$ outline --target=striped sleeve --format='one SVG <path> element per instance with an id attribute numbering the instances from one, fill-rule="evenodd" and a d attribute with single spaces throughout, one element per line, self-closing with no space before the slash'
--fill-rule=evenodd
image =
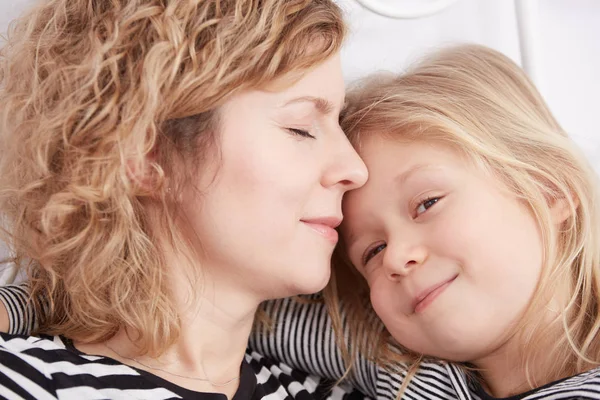
<path id="1" fill-rule="evenodd" d="M 1 398 L 12 399 L 41 400 L 46 399 L 50 400 L 58 398 L 52 377 L 44 372 L 40 362 L 35 365 L 35 358 L 31 357 L 26 354 L 10 351 L 5 348 L 3 339 L 0 337 L 0 388 Z"/>
<path id="2" fill-rule="evenodd" d="M 9 320 L 9 333 L 13 334 L 30 335 L 37 327 L 37 318 L 35 314 L 35 309 L 32 302 L 29 299 L 29 289 L 28 284 L 24 283 L 19 285 L 9 285 L 0 287 L 0 301 L 6 308 Z"/>
<path id="3" fill-rule="evenodd" d="M 293 299 L 283 299 L 266 303 L 265 310 L 274 324 L 272 329 L 266 333 L 256 330 L 250 338 L 249 346 L 254 350 L 266 356 L 280 361 L 300 370 L 334 381 L 341 379 L 346 373 L 341 351 L 337 346 L 331 320 L 324 304 L 299 302 Z M 450 364 L 424 363 L 418 373 L 412 380 L 403 396 L 407 399 L 455 399 L 468 400 L 470 397 L 464 374 L 459 368 Z M 392 373 L 361 357 L 355 361 L 353 374 L 348 378 L 349 383 L 366 395 L 380 399 L 395 400 L 404 378 L 404 373 Z M 37 320 L 33 305 L 28 301 L 29 296 L 27 284 L 0 287 L 0 300 L 5 305 L 9 318 L 10 334 L 28 334 L 35 329 Z"/>
<path id="4" fill-rule="evenodd" d="M 250 338 L 249 345 L 254 350 L 271 358 L 279 360 L 293 367 L 330 380 L 336 381 L 342 378 L 345 373 L 343 358 L 340 350 L 337 346 L 331 320 L 323 303 L 305 303 L 290 298 L 267 302 L 264 308 L 273 323 L 272 330 L 255 330 Z M 349 378 L 350 383 L 367 396 L 376 397 L 376 384 L 377 366 L 362 359 L 356 362 L 354 375 Z"/>
<path id="5" fill-rule="evenodd" d="M 438 363 L 424 362 L 415 376 L 411 379 L 410 383 L 403 394 L 402 399 L 419 400 L 425 399 L 448 400 L 452 399 L 465 400 L 470 400 L 472 399 L 464 372 L 456 365 L 445 363 Z M 377 399 L 395 400 L 402 384 L 406 376 L 406 372 L 392 373 L 380 367 L 377 377 Z"/>
<path id="6" fill-rule="evenodd" d="M 265 310 L 274 324 L 272 329 L 266 332 L 258 330 L 250 337 L 250 347 L 265 355 L 282 361 L 295 368 L 332 380 L 338 380 L 344 376 L 345 370 L 341 351 L 337 346 L 331 320 L 323 303 L 304 303 L 289 298 L 266 303 Z M 466 384 L 466 378 L 460 369 L 450 364 L 423 363 L 419 371 L 409 384 L 403 396 L 407 399 L 456 399 L 467 400 L 471 398 Z M 354 364 L 354 372 L 349 378 L 350 383 L 366 395 L 380 399 L 395 400 L 405 377 L 405 372 L 393 373 L 361 357 Z"/>

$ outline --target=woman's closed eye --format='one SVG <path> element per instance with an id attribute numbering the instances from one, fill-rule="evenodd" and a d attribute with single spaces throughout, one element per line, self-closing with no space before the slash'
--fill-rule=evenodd
<path id="1" fill-rule="evenodd" d="M 367 249 L 364 253 L 362 260 L 363 266 L 367 266 L 365 265 L 374 257 L 385 249 L 387 245 L 386 243 L 380 243 L 376 245 L 368 248 Z"/>
<path id="2" fill-rule="evenodd" d="M 306 130 L 299 129 L 295 128 L 286 128 L 288 131 L 295 135 L 307 138 L 310 138 L 315 139 L 315 137 Z"/>

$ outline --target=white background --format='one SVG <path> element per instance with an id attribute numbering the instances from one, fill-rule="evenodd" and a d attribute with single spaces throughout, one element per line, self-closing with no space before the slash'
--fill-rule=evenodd
<path id="1" fill-rule="evenodd" d="M 426 51 L 442 45 L 461 42 L 476 42 L 495 48 L 520 63 L 520 57 L 514 0 L 460 0 L 440 14 L 416 20 L 395 20 L 377 15 L 365 9 L 355 0 L 337 0 L 346 12 L 351 28 L 351 35 L 343 52 L 345 75 L 348 81 L 378 70 L 400 71 Z M 600 172 L 600 131 L 597 120 L 600 115 L 600 32 L 600 0 L 538 0 L 538 13 L 538 86 L 561 124 L 584 149 L 594 165 Z M 9 22 L 19 14 L 33 0 L 0 0 L 0 32 L 5 32 Z M 431 0 L 378 0 L 389 3 L 413 5 Z"/>
<path id="2" fill-rule="evenodd" d="M 426 51 L 445 44 L 469 41 L 484 44 L 501 51 L 520 63 L 520 57 L 514 0 L 459 0 L 440 14 L 415 20 L 398 20 L 382 17 L 364 8 L 355 0 L 337 0 L 347 14 L 351 27 L 351 34 L 343 53 L 346 79 L 350 80 L 381 69 L 399 71 Z M 538 0 L 538 69 L 539 75 L 538 86 L 561 124 L 585 149 L 600 171 L 600 130 L 596 121 L 600 113 L 600 31 L 600 0 Z M 0 32 L 5 32 L 9 22 L 34 0 L 0 0 Z M 377 0 L 384 3 L 412 5 L 425 3 L 432 0 Z"/>
<path id="3" fill-rule="evenodd" d="M 361 6 L 356 0 L 338 0 L 339 4 L 347 11 L 352 31 L 343 56 L 346 77 L 351 80 L 377 70 L 400 71 L 426 51 L 448 44 L 464 42 L 475 42 L 497 49 L 521 64 L 515 7 L 515 2 L 511 0 L 459 0 L 440 14 L 416 20 L 396 20 L 379 16 Z M 598 122 L 600 115 L 600 0 L 538 0 L 537 65 L 538 87 L 563 128 L 582 146 L 596 167 L 600 172 L 600 130 Z M 379 0 L 380 2 L 412 5 L 429 0 Z"/>

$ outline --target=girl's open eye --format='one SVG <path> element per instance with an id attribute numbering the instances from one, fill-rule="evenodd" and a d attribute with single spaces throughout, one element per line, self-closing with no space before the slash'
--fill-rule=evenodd
<path id="1" fill-rule="evenodd" d="M 315 136 L 311 135 L 308 131 L 300 129 L 292 128 L 287 128 L 288 131 L 295 135 L 303 137 L 315 139 Z"/>
<path id="2" fill-rule="evenodd" d="M 441 198 L 442 197 L 429 197 L 418 204 L 416 211 L 417 216 L 421 215 L 438 202 Z"/>
<path id="3" fill-rule="evenodd" d="M 382 251 L 388 246 L 384 242 L 373 247 L 367 249 L 364 254 L 362 259 L 363 265 L 365 265 L 374 257 Z"/>

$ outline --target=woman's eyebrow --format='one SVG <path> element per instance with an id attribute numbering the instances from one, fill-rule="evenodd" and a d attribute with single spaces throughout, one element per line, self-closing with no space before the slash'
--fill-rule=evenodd
<path id="1" fill-rule="evenodd" d="M 295 98 L 285 103 L 282 107 L 286 107 L 290 105 L 299 103 L 306 102 L 312 103 L 319 112 L 324 115 L 330 114 L 335 108 L 334 104 L 324 98 L 311 96 L 304 96 Z"/>

